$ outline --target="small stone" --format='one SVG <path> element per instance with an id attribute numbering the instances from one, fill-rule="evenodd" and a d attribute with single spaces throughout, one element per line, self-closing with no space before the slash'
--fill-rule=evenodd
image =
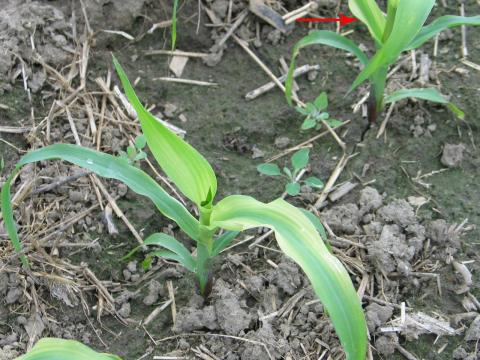
<path id="1" fill-rule="evenodd" d="M 12 304 L 17 302 L 20 298 L 23 293 L 22 289 L 20 288 L 10 288 L 5 298 L 5 302 L 8 304 Z"/>
<path id="2" fill-rule="evenodd" d="M 282 137 L 277 137 L 274 142 L 275 146 L 279 149 L 283 149 L 289 146 L 291 142 L 291 141 L 288 137 L 284 136 L 280 136 Z"/>
<path id="3" fill-rule="evenodd" d="M 465 339 L 467 341 L 476 341 L 480 340 L 480 316 L 477 316 L 473 321 L 469 328 L 466 332 Z"/>
<path id="4" fill-rule="evenodd" d="M 131 312 L 131 306 L 129 302 L 125 302 L 127 303 L 122 304 L 121 308 L 118 310 L 118 314 L 122 317 L 127 318 L 130 316 Z"/>
<path id="5" fill-rule="evenodd" d="M 308 81 L 312 82 L 316 80 L 318 76 L 319 72 L 317 70 L 313 70 L 307 73 L 307 77 Z"/>
<path id="6" fill-rule="evenodd" d="M 436 131 L 437 127 L 437 125 L 435 124 L 432 124 L 428 125 L 427 129 L 432 133 Z"/>
<path id="7" fill-rule="evenodd" d="M 130 280 L 132 276 L 131 272 L 126 269 L 124 270 L 123 271 L 123 275 L 125 280 L 128 281 Z"/>
<path id="8" fill-rule="evenodd" d="M 465 145 L 461 144 L 456 145 L 450 144 L 445 144 L 442 155 L 441 159 L 441 163 L 445 166 L 450 168 L 459 167 L 463 159 L 463 153 L 465 149 Z"/>
<path id="9" fill-rule="evenodd" d="M 72 202 L 76 203 L 81 202 L 85 202 L 85 194 L 83 193 L 84 192 L 71 190 L 70 192 L 69 190 L 69 198 Z"/>
<path id="10" fill-rule="evenodd" d="M 264 157 L 265 153 L 261 150 L 255 145 L 252 148 L 252 159 L 260 158 Z"/>
<path id="11" fill-rule="evenodd" d="M 171 118 L 175 116 L 175 114 L 178 109 L 179 108 L 175 105 L 171 103 L 166 103 L 164 106 L 164 115 L 169 118 Z"/>

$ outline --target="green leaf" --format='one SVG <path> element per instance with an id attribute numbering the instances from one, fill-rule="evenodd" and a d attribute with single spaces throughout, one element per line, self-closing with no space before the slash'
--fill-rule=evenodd
<path id="1" fill-rule="evenodd" d="M 257 166 L 257 171 L 261 173 L 262 174 L 270 176 L 280 176 L 281 174 L 281 172 L 279 168 L 276 164 L 265 163 Z"/>
<path id="2" fill-rule="evenodd" d="M 304 168 L 308 165 L 309 159 L 309 153 L 310 149 L 308 148 L 303 148 L 294 153 L 294 154 L 291 159 L 291 162 L 295 170 L 296 171 L 297 171 Z"/>
<path id="3" fill-rule="evenodd" d="M 368 63 L 368 58 L 358 46 L 354 42 L 343 36 L 331 31 L 314 31 L 297 42 L 292 53 L 292 57 L 285 85 L 286 90 L 285 91 L 287 101 L 291 106 L 291 102 L 293 79 L 293 73 L 295 69 L 295 65 L 296 59 L 299 54 L 300 50 L 304 47 L 317 44 L 325 45 L 344 50 L 357 56 L 361 63 L 365 65 Z"/>
<path id="4" fill-rule="evenodd" d="M 324 92 L 323 92 L 315 99 L 314 104 L 318 111 L 319 109 L 320 111 L 326 109 L 328 106 L 328 98 L 326 93 Z"/>
<path id="5" fill-rule="evenodd" d="M 7 179 L 2 187 L 1 192 L 1 201 L 2 215 L 4 222 L 4 226 L 6 231 L 9 236 L 15 251 L 19 254 L 22 252 L 22 247 L 16 228 L 14 220 L 10 194 L 11 182 L 14 177 L 18 171 L 16 169 Z M 29 264 L 28 260 L 26 256 L 22 254 L 20 257 L 23 267 L 28 268 Z"/>
<path id="6" fill-rule="evenodd" d="M 329 252 L 311 221 L 298 209 L 283 200 L 279 199 L 267 204 L 258 201 L 250 197 L 237 195 L 227 197 L 214 206 L 211 218 L 211 225 L 231 230 L 240 231 L 257 227 L 268 227 L 274 230 L 277 241 L 283 252 L 297 262 L 309 278 L 314 290 L 324 305 L 328 313 L 347 355 L 347 360 L 365 360 L 367 346 L 366 323 L 359 298 L 347 272 L 339 260 Z"/>
<path id="7" fill-rule="evenodd" d="M 141 195 L 148 197 L 156 206 L 160 212 L 177 223 L 181 229 L 194 239 L 198 239 L 199 229 L 199 223 L 188 211 L 183 205 L 167 193 L 147 174 L 141 170 L 128 164 L 125 160 L 103 153 L 79 146 L 67 144 L 52 145 L 30 152 L 23 156 L 17 164 L 16 170 L 28 163 L 53 159 L 61 159 L 92 171 L 103 177 L 116 179 L 124 183 L 133 191 Z M 9 179 L 2 189 L 2 209 L 7 231 L 11 239 L 18 239 L 11 210 L 10 193 L 9 189 L 11 178 Z"/>
<path id="8" fill-rule="evenodd" d="M 291 182 L 293 183 L 288 183 L 285 188 L 285 190 L 289 196 L 295 196 L 299 194 L 300 192 L 300 188 L 301 188 L 300 184 L 296 182 Z"/>
<path id="9" fill-rule="evenodd" d="M 352 13 L 361 21 L 367 26 L 371 34 L 376 41 L 381 44 L 382 42 L 382 37 L 384 32 L 386 20 L 385 17 L 377 4 L 375 0 L 349 0 L 349 7 Z"/>
<path id="10" fill-rule="evenodd" d="M 161 251 L 155 251 L 150 253 L 150 255 L 160 256 L 163 257 L 167 257 L 179 262 L 183 266 L 192 272 L 195 272 L 196 263 L 190 252 L 186 249 L 184 245 L 177 240 L 171 236 L 164 233 L 156 233 L 149 236 L 144 242 L 145 245 L 154 245 L 159 246 L 164 248 L 175 255 L 174 259 L 166 253 Z"/>
<path id="11" fill-rule="evenodd" d="M 308 116 L 310 113 L 304 108 L 300 106 L 298 106 L 294 109 L 298 112 L 303 115 Z M 308 103 L 307 104 L 308 106 Z"/>
<path id="12" fill-rule="evenodd" d="M 317 121 L 314 119 L 309 117 L 305 119 L 301 126 L 301 130 L 307 130 L 313 128 L 317 125 Z"/>
<path id="13" fill-rule="evenodd" d="M 313 177 L 308 177 L 305 181 L 306 184 L 311 187 L 319 188 L 323 188 L 324 187 L 324 183 L 318 178 L 316 177 L 311 176 Z"/>
<path id="14" fill-rule="evenodd" d="M 222 235 L 218 236 L 214 241 L 212 251 L 211 257 L 213 257 L 219 255 L 236 237 L 239 233 L 238 231 L 225 231 Z"/>
<path id="15" fill-rule="evenodd" d="M 135 146 L 137 149 L 138 150 L 142 150 L 146 145 L 146 137 L 144 135 L 140 135 L 136 137 L 135 142 Z"/>
<path id="16" fill-rule="evenodd" d="M 330 119 L 325 120 L 327 123 L 331 128 L 335 128 L 343 124 L 343 122 L 339 120 L 330 118 Z"/>
<path id="17" fill-rule="evenodd" d="M 293 180 L 293 175 L 291 171 L 288 167 L 285 167 L 284 166 L 283 171 L 289 178 Z"/>
<path id="18" fill-rule="evenodd" d="M 307 210 L 302 208 L 298 208 L 310 221 L 314 226 L 324 242 L 327 244 L 328 237 L 324 227 L 320 220 L 314 214 Z"/>
<path id="19" fill-rule="evenodd" d="M 177 37 L 177 14 L 178 4 L 179 0 L 174 0 L 173 5 L 171 29 L 172 32 L 171 37 L 171 41 L 172 45 L 171 50 L 175 50 Z"/>
<path id="20" fill-rule="evenodd" d="M 137 113 L 145 136 L 149 147 L 160 166 L 167 175 L 175 184 L 183 194 L 199 206 L 200 206 L 206 201 L 209 191 L 214 198 L 217 188 L 217 181 L 213 169 L 204 157 L 191 146 L 163 125 L 158 122 L 142 105 L 136 95 L 125 73 L 114 56 L 113 61 L 124 88 L 126 94 L 131 104 Z"/>
<path id="21" fill-rule="evenodd" d="M 436 19 L 430 24 L 422 28 L 422 29 L 415 37 L 411 43 L 407 46 L 406 50 L 409 50 L 417 48 L 436 35 L 445 29 L 463 25 L 480 25 L 480 15 L 471 17 L 464 17 L 460 16 L 446 15 L 448 16 L 443 16 Z"/>
<path id="22" fill-rule="evenodd" d="M 395 21 L 390 35 L 385 43 L 363 70 L 358 76 L 350 88 L 349 92 L 353 91 L 357 87 L 366 80 L 371 77 L 374 73 L 396 61 L 399 56 L 420 31 L 436 1 L 434 0 L 400 0 L 396 12 Z"/>
<path id="23" fill-rule="evenodd" d="M 50 338 L 44 338 L 39 340 L 29 353 L 19 357 L 15 360 L 122 360 L 118 356 L 96 352 L 84 345 L 74 340 L 69 340 Z"/>
<path id="24" fill-rule="evenodd" d="M 388 103 L 396 102 L 406 98 L 416 98 L 446 105 L 456 116 L 463 120 L 465 115 L 463 111 L 459 109 L 456 105 L 448 101 L 437 89 L 433 88 L 413 88 L 409 89 L 402 89 L 395 92 L 391 94 L 385 98 L 385 102 Z"/>
<path id="25" fill-rule="evenodd" d="M 134 161 L 139 161 L 145 159 L 147 156 L 148 155 L 144 152 L 142 151 L 140 152 L 135 156 Z"/>

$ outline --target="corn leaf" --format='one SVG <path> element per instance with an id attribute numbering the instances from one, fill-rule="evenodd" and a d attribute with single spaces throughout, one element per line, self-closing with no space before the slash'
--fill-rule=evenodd
<path id="1" fill-rule="evenodd" d="M 225 231 L 224 233 L 216 238 L 213 244 L 212 253 L 212 257 L 219 255 L 235 238 L 239 233 L 238 231 Z"/>
<path id="2" fill-rule="evenodd" d="M 171 22 L 172 20 L 171 29 L 171 51 L 175 50 L 177 37 L 177 21 L 178 1 L 180 0 L 174 0 L 173 7 L 172 17 Z"/>
<path id="3" fill-rule="evenodd" d="M 217 189 L 217 181 L 213 169 L 204 157 L 190 145 L 157 121 L 143 106 L 136 95 L 124 71 L 114 56 L 113 61 L 129 101 L 136 111 L 149 147 L 160 166 L 167 175 L 175 184 L 183 194 L 199 206 L 206 205 L 212 201 Z"/>
<path id="4" fill-rule="evenodd" d="M 144 242 L 145 245 L 154 245 L 162 247 L 168 250 L 169 252 L 156 251 L 149 254 L 152 255 L 164 257 L 172 259 L 178 262 L 190 271 L 194 272 L 196 267 L 194 259 L 190 252 L 186 249 L 184 245 L 177 240 L 171 236 L 163 233 L 156 233 L 149 236 Z"/>
<path id="5" fill-rule="evenodd" d="M 395 20 L 391 33 L 386 42 L 376 54 L 364 69 L 357 77 L 349 91 L 351 92 L 362 83 L 373 75 L 376 71 L 393 63 L 399 56 L 404 49 L 410 44 L 421 29 L 435 4 L 435 0 L 400 0 L 396 11 Z"/>
<path id="6" fill-rule="evenodd" d="M 39 340 L 29 353 L 19 357 L 15 360 L 122 360 L 118 356 L 96 352 L 84 345 L 76 341 L 52 338 L 44 338 Z"/>
<path id="7" fill-rule="evenodd" d="M 338 259 L 331 255 L 311 221 L 298 209 L 281 199 L 265 204 L 247 196 L 236 195 L 227 197 L 214 206 L 211 217 L 211 225 L 231 230 L 239 231 L 257 227 L 268 227 L 274 230 L 277 241 L 283 252 L 297 262 L 307 275 L 316 293 L 324 305 L 331 319 L 347 355 L 347 360 L 364 360 L 367 346 L 366 325 L 360 302 L 347 272 Z"/>
<path id="8" fill-rule="evenodd" d="M 124 183 L 133 191 L 141 195 L 148 197 L 164 215 L 177 223 L 181 229 L 194 239 L 198 239 L 199 227 L 199 223 L 187 210 L 183 205 L 167 193 L 147 174 L 141 170 L 128 164 L 126 160 L 79 146 L 68 144 L 56 144 L 39 149 L 28 153 L 20 159 L 16 166 L 16 170 L 28 163 L 52 159 L 59 159 L 64 160 L 90 170 L 103 177 L 116 179 Z M 7 231 L 12 241 L 19 238 L 16 229 L 11 208 L 10 194 L 9 192 L 11 176 L 2 189 L 2 209 Z"/>
<path id="9" fill-rule="evenodd" d="M 291 100 L 293 80 L 293 73 L 295 69 L 296 58 L 303 47 L 320 44 L 329 46 L 349 52 L 357 56 L 361 63 L 365 65 L 368 64 L 368 58 L 360 48 L 352 41 L 345 37 L 330 31 L 314 31 L 297 42 L 293 50 L 292 57 L 285 85 L 286 89 L 285 93 L 288 102 L 291 106 Z"/>
<path id="10" fill-rule="evenodd" d="M 383 14 L 375 0 L 349 0 L 349 7 L 352 13 L 361 21 L 367 26 L 371 34 L 377 42 L 381 44 L 386 22 L 385 15 Z"/>
<path id="11" fill-rule="evenodd" d="M 433 88 L 414 88 L 410 89 L 402 89 L 395 92 L 391 94 L 385 98 L 385 102 L 388 103 L 396 102 L 408 98 L 416 98 L 446 105 L 456 116 L 463 120 L 465 116 L 464 112 L 460 109 L 454 104 L 445 98 L 437 89 Z"/>
<path id="12" fill-rule="evenodd" d="M 405 50 L 409 50 L 417 48 L 436 35 L 446 29 L 458 26 L 465 25 L 480 25 L 480 15 L 471 17 L 466 17 L 458 16 L 449 15 L 440 17 L 435 20 L 430 24 L 422 28 L 422 29 L 408 46 Z"/>

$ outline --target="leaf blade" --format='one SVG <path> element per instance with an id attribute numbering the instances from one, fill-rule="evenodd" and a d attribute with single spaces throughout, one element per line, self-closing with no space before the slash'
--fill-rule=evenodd
<path id="1" fill-rule="evenodd" d="M 193 257 L 186 247 L 173 237 L 167 234 L 163 233 L 154 233 L 147 238 L 144 242 L 145 245 L 154 245 L 162 247 L 173 253 L 178 256 L 174 260 L 178 261 L 181 264 L 186 268 L 192 272 L 194 272 L 196 267 L 196 263 Z M 152 252 L 149 254 L 158 256 L 160 255 L 156 255 L 159 252 Z M 162 255 L 161 256 L 166 257 Z"/>
<path id="2" fill-rule="evenodd" d="M 291 162 L 293 166 L 295 171 L 297 172 L 307 166 L 309 161 L 309 155 L 310 149 L 308 148 L 302 148 L 293 154 L 292 159 L 291 157 Z"/>
<path id="3" fill-rule="evenodd" d="M 351 11 L 355 16 L 367 26 L 371 34 L 378 43 L 382 43 L 382 37 L 384 32 L 386 21 L 385 16 L 384 16 L 375 0 L 349 0 L 348 4 Z"/>
<path id="4" fill-rule="evenodd" d="M 141 170 L 128 164 L 125 160 L 103 153 L 79 146 L 68 144 L 55 144 L 30 152 L 23 156 L 17 164 L 17 169 L 28 163 L 45 160 L 60 159 L 90 170 L 103 177 L 116 179 L 126 184 L 131 190 L 152 200 L 160 212 L 170 219 L 174 221 L 190 236 L 194 239 L 198 239 L 199 226 L 198 222 L 181 203 L 169 195 L 147 174 Z"/>
<path id="5" fill-rule="evenodd" d="M 280 176 L 281 174 L 281 172 L 277 164 L 265 163 L 257 166 L 257 171 L 260 173 L 264 175 L 271 176 Z"/>
<path id="6" fill-rule="evenodd" d="M 39 340 L 29 353 L 19 357 L 15 360 L 63 360 L 67 359 L 72 360 L 121 360 L 121 358 L 114 355 L 96 352 L 85 345 L 73 340 L 68 340 L 52 338 L 44 338 Z"/>
<path id="7" fill-rule="evenodd" d="M 156 120 L 142 105 L 128 79 L 123 69 L 114 56 L 113 61 L 125 91 L 127 97 L 137 113 L 141 126 L 149 147 L 160 166 L 167 175 L 175 184 L 185 196 L 191 200 L 199 206 L 208 198 L 210 192 L 212 201 L 217 189 L 217 180 L 214 171 L 206 159 L 194 148 Z"/>
<path id="8" fill-rule="evenodd" d="M 240 233 L 237 231 L 225 231 L 224 233 L 216 238 L 213 244 L 212 253 L 212 257 L 219 255 L 235 238 Z"/>
<path id="9" fill-rule="evenodd" d="M 367 346 L 366 325 L 360 302 L 347 272 L 340 262 L 329 252 L 311 221 L 303 215 L 301 211 L 281 199 L 265 204 L 247 196 L 236 195 L 227 197 L 214 206 L 212 214 L 212 225 L 231 230 L 238 231 L 256 227 L 265 226 L 273 229 L 280 247 L 287 255 L 295 260 L 305 272 L 310 280 L 315 291 L 326 308 L 329 314 L 349 360 L 364 360 Z"/>

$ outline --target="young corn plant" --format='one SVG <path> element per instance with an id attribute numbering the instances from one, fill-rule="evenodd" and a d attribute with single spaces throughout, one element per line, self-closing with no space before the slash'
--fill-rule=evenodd
<path id="1" fill-rule="evenodd" d="M 301 49 L 307 46 L 318 44 L 326 45 L 347 51 L 355 55 L 364 66 L 364 67 L 351 86 L 349 92 L 352 91 L 365 81 L 370 81 L 369 118 L 369 123 L 373 124 L 386 105 L 407 98 L 417 98 L 443 104 L 450 108 L 455 115 L 463 119 L 464 113 L 444 96 L 436 88 L 421 88 L 403 89 L 385 96 L 385 90 L 388 70 L 389 66 L 395 63 L 402 52 L 418 48 L 431 38 L 448 28 L 464 25 L 480 25 L 480 16 L 467 17 L 448 15 L 437 18 L 428 25 L 424 25 L 436 2 L 435 0 L 387 0 L 387 14 L 383 13 L 375 0 L 349 0 L 349 7 L 352 13 L 362 22 L 366 25 L 375 43 L 377 51 L 371 59 L 352 41 L 341 35 L 330 31 L 315 31 L 303 38 L 294 46 L 292 59 L 286 84 L 286 92 L 287 100 L 291 105 L 291 93 L 295 61 Z"/>
<path id="2" fill-rule="evenodd" d="M 314 128 L 318 131 L 322 126 L 322 121 L 325 121 L 330 127 L 334 128 L 342 124 L 342 122 L 338 120 L 331 118 L 328 112 L 324 111 L 328 106 L 328 98 L 326 93 L 322 92 L 313 102 L 306 102 L 305 107 L 297 106 L 295 110 L 306 117 L 301 127 L 302 130 L 308 130 Z"/>
<path id="3" fill-rule="evenodd" d="M 160 123 L 146 110 L 137 97 L 122 67 L 114 57 L 114 63 L 128 99 L 136 111 L 149 149 L 164 172 L 184 195 L 195 204 L 199 215 L 197 219 L 181 203 L 171 196 L 145 172 L 133 166 L 125 159 L 71 144 L 54 144 L 28 153 L 22 157 L 2 188 L 1 203 L 5 228 L 25 267 L 30 266 L 17 233 L 13 217 L 10 195 L 11 182 L 24 164 L 52 159 L 61 159 L 87 169 L 102 177 L 120 180 L 135 192 L 149 198 L 163 215 L 176 222 L 185 233 L 196 242 L 195 256 L 180 242 L 173 237 L 163 233 L 152 234 L 145 241 L 145 245 L 157 247 L 152 255 L 176 261 L 194 274 L 201 294 L 208 295 L 212 282 L 211 266 L 213 258 L 226 248 L 240 231 L 258 227 L 268 227 L 273 229 L 278 243 L 284 253 L 298 263 L 309 279 L 315 292 L 323 303 L 342 343 L 348 359 L 364 360 L 367 343 L 365 319 L 358 296 L 346 270 L 338 259 L 331 254 L 317 229 L 322 225 L 312 213 L 305 213 L 281 199 L 265 204 L 249 196 L 237 195 L 228 196 L 215 203 L 214 199 L 217 191 L 217 180 L 213 169 L 204 157 L 191 146 Z"/>
<path id="4" fill-rule="evenodd" d="M 96 352 L 88 347 L 76 341 L 52 338 L 43 338 L 38 341 L 32 349 L 31 351 L 26 354 L 15 359 L 16 360 L 122 360 L 118 356 Z"/>
<path id="5" fill-rule="evenodd" d="M 291 158 L 291 162 L 293 169 L 286 167 L 283 168 L 283 173 L 280 169 L 278 165 L 269 163 L 261 164 L 257 166 L 257 171 L 264 175 L 276 177 L 280 176 L 287 179 L 287 183 L 285 186 L 285 191 L 288 195 L 295 196 L 300 193 L 301 183 L 314 188 L 322 188 L 324 185 L 322 181 L 316 177 L 312 176 L 302 180 L 297 179 L 298 174 L 308 166 L 309 160 L 309 149 L 307 148 L 296 151 Z"/>

